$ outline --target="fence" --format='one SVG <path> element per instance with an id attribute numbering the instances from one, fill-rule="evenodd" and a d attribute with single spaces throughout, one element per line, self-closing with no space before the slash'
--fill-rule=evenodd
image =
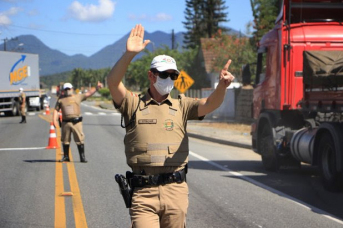
<path id="1" fill-rule="evenodd" d="M 217 109 L 208 115 L 207 115 L 205 119 L 209 119 L 214 120 L 228 122 L 236 122 L 241 123 L 248 124 L 252 123 L 252 109 L 253 89 L 249 87 L 247 88 L 242 88 L 238 88 L 228 89 L 223 102 L 221 106 Z M 211 88 L 205 88 L 207 89 L 202 89 L 196 90 L 192 89 L 185 91 L 185 96 L 189 97 L 198 98 L 202 98 L 207 97 L 215 90 Z M 179 93 L 177 90 L 172 90 L 172 97 L 177 97 Z"/>

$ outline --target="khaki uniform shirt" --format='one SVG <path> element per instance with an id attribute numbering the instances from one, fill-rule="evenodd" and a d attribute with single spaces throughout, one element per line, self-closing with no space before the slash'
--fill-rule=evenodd
<path id="1" fill-rule="evenodd" d="M 62 110 L 62 116 L 63 120 L 68 120 L 76 118 L 81 116 L 81 110 L 80 106 L 82 101 L 86 100 L 86 95 L 84 94 L 74 94 L 74 95 L 66 97 L 60 97 L 56 103 L 55 108 L 56 111 Z"/>
<path id="2" fill-rule="evenodd" d="M 20 105 L 22 105 L 24 100 L 26 99 L 26 94 L 23 92 L 19 94 L 19 101 Z"/>
<path id="3" fill-rule="evenodd" d="M 25 110 L 26 108 L 25 109 L 26 105 L 26 95 L 23 91 L 21 94 L 20 92 L 19 98 L 20 108 L 20 112 L 21 116 L 26 116 Z M 25 103 L 24 101 L 25 99 Z"/>
<path id="4" fill-rule="evenodd" d="M 187 120 L 193 120 L 204 119 L 198 117 L 198 110 L 199 100 L 180 96 L 179 99 L 172 99 L 170 95 L 163 101 L 159 103 L 152 98 L 148 92 L 142 97 L 140 102 L 137 94 L 127 91 L 126 95 L 120 107 L 117 107 L 124 117 L 125 124 L 126 126 L 137 108 L 136 117 L 133 123 L 126 128 L 126 134 L 124 140 L 126 157 L 128 165 L 132 167 L 134 173 L 138 173 L 144 170 L 146 174 L 167 173 L 181 169 L 187 164 L 189 151 L 188 144 L 188 138 L 186 129 L 187 125 Z"/>

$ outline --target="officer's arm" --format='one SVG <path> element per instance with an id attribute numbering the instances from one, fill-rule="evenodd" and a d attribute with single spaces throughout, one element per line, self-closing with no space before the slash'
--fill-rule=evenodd
<path id="1" fill-rule="evenodd" d="M 98 80 L 98 83 L 96 87 L 91 89 L 91 90 L 86 93 L 85 92 L 85 97 L 86 99 L 91 96 L 97 91 L 101 88 L 103 87 L 102 82 L 101 84 Z"/>
<path id="2" fill-rule="evenodd" d="M 56 108 L 53 113 L 53 123 L 56 129 L 56 126 L 59 126 L 57 121 L 58 117 L 58 111 L 57 113 Z"/>
<path id="3" fill-rule="evenodd" d="M 220 106 L 224 99 L 227 87 L 229 86 L 234 79 L 235 78 L 231 73 L 227 71 L 231 63 L 231 60 L 228 60 L 228 61 L 224 67 L 221 71 L 219 77 L 219 82 L 217 87 L 209 97 L 201 99 L 198 108 L 198 116 L 200 117 L 204 116 L 218 108 Z"/>
<path id="4" fill-rule="evenodd" d="M 127 42 L 126 47 L 126 51 L 123 55 L 114 66 L 107 77 L 107 81 L 108 85 L 112 98 L 116 105 L 121 105 L 122 102 L 126 93 L 126 89 L 122 81 L 123 78 L 131 61 L 138 53 L 145 49 L 146 45 L 151 41 L 146 39 L 143 43 L 144 35 L 144 27 L 141 25 L 137 25 L 132 29 Z"/>
<path id="5" fill-rule="evenodd" d="M 122 81 L 123 78 L 130 63 L 134 57 L 136 55 L 131 53 L 125 52 L 124 54 L 118 61 L 111 70 L 107 77 L 107 82 L 112 98 L 116 105 L 121 105 L 126 93 L 126 89 Z"/>
<path id="6" fill-rule="evenodd" d="M 25 107 L 26 102 L 25 104 L 26 100 L 26 96 L 23 96 L 22 98 L 22 102 L 21 106 L 24 107 Z"/>

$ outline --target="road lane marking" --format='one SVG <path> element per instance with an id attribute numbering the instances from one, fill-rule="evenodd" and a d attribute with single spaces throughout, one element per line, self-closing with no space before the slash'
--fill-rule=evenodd
<path id="1" fill-rule="evenodd" d="M 30 147 L 26 148 L 0 148 L 0 151 L 7 151 L 22 150 L 35 150 L 46 149 L 46 147 Z"/>
<path id="2" fill-rule="evenodd" d="M 315 207 L 302 201 L 284 193 L 280 191 L 270 187 L 251 178 L 245 176 L 240 173 L 236 172 L 225 167 L 202 156 L 190 151 L 189 153 L 190 155 L 210 164 L 211 165 L 228 172 L 232 175 L 240 178 L 255 185 L 265 189 L 277 195 L 281 196 L 298 205 L 308 210 L 319 214 L 323 216 L 340 224 L 343 224 L 342 220 L 329 213 L 325 211 Z"/>
<path id="3" fill-rule="evenodd" d="M 81 197 L 80 189 L 79 188 L 75 170 L 74 163 L 73 162 L 68 162 L 67 164 L 69 179 L 71 191 L 73 194 L 72 198 L 74 215 L 75 223 L 75 227 L 78 228 L 87 228 L 86 216 L 85 215 Z M 71 157 L 71 161 L 73 161 L 72 157 Z M 71 155 L 71 153 L 70 152 L 70 157 Z"/>
<path id="4" fill-rule="evenodd" d="M 55 228 L 66 228 L 65 198 L 62 194 L 66 191 L 64 191 L 63 168 L 63 162 L 57 162 L 60 158 L 62 153 L 61 148 L 61 140 L 56 140 L 59 146 L 56 150 L 56 156 L 55 185 Z M 75 226 L 77 228 L 88 228 L 82 202 L 80 190 L 78 185 L 77 178 L 72 155 L 71 151 L 69 151 L 70 162 L 66 162 L 69 179 L 72 196 L 72 200 L 74 216 Z M 39 115 L 39 117 L 48 122 L 52 121 L 51 115 L 47 116 Z M 59 125 L 56 129 L 57 138 L 60 139 L 61 135 Z"/>
<path id="5" fill-rule="evenodd" d="M 55 224 L 54 222 L 55 227 L 64 228 L 66 227 L 66 221 L 65 204 L 65 200 L 61 193 L 64 192 L 63 171 L 63 166 L 62 162 L 56 162 L 55 175 Z M 56 149 L 56 161 L 58 161 L 59 160 L 61 155 L 60 156 L 61 150 L 60 141 L 58 141 L 59 148 Z"/>

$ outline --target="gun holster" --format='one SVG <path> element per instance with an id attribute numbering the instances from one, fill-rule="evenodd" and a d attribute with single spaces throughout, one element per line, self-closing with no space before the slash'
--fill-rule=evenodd
<path id="1" fill-rule="evenodd" d="M 126 177 L 120 174 L 116 174 L 115 177 L 115 179 L 118 184 L 120 192 L 124 200 L 126 207 L 126 208 L 130 208 L 131 206 L 133 190 L 130 185 L 130 179 L 132 178 L 133 174 L 132 172 L 128 171 L 126 173 Z"/>

